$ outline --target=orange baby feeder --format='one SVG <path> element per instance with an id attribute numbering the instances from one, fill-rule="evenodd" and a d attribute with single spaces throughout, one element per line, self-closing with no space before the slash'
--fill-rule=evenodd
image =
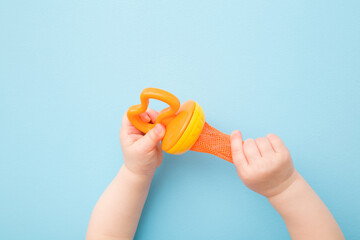
<path id="1" fill-rule="evenodd" d="M 182 154 L 189 150 L 208 153 L 215 155 L 228 161 L 232 162 L 230 146 L 230 136 L 219 131 L 205 122 L 205 115 L 203 110 L 199 104 L 193 100 L 189 100 L 180 105 L 180 101 L 172 94 L 163 90 L 155 88 L 145 88 L 140 95 L 141 104 L 130 107 L 127 113 L 127 115 L 131 123 L 138 129 L 144 133 L 146 133 L 156 125 L 154 124 L 161 123 L 166 127 L 166 132 L 161 144 L 162 149 L 166 152 L 172 154 Z M 141 121 L 140 114 L 146 111 L 149 103 L 149 99 L 156 99 L 169 104 L 168 108 L 162 110 L 157 118 L 155 123 L 148 123 Z"/>

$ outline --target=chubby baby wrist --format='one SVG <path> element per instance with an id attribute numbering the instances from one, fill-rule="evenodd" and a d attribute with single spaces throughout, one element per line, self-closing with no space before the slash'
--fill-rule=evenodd
<path id="1" fill-rule="evenodd" d="M 151 181 L 154 175 L 155 171 L 136 171 L 130 168 L 125 164 L 124 163 L 120 169 L 119 174 L 120 172 L 124 172 L 124 174 L 130 178 L 131 178 L 138 181 Z"/>
<path id="2" fill-rule="evenodd" d="M 301 180 L 302 178 L 300 174 L 295 170 L 294 171 L 289 178 L 277 187 L 278 188 L 274 190 L 273 193 L 265 197 L 270 201 L 274 199 L 281 198 L 281 196 L 286 195 L 293 186 L 297 185 Z"/>

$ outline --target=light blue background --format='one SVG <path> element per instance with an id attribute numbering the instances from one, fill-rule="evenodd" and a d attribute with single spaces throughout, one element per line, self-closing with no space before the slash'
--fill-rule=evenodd
<path id="1" fill-rule="evenodd" d="M 204 109 L 209 123 L 225 133 L 240 128 L 246 138 L 256 138 L 272 132 L 281 136 L 291 151 L 296 168 L 305 177 L 331 210 L 348 239 L 360 239 L 360 177 L 359 173 L 360 161 L 360 1 L 324 1 L 259 1 L 129 1 L 115 0 L 93 1 L 32 1 L 0 0 L 0 226 L 0 239 L 84 239 L 92 209 L 100 195 L 116 174 L 123 161 L 118 139 L 121 117 L 130 105 L 138 104 L 140 91 L 146 87 L 158 87 L 174 93 L 182 102 L 191 99 L 198 101 Z M 285 225 L 266 199 L 246 189 L 237 176 L 233 165 L 211 155 L 190 152 L 180 156 L 166 155 L 163 163 L 156 173 L 135 239 L 289 239 Z M 152 101 L 151 106 L 160 110 L 164 105 Z"/>

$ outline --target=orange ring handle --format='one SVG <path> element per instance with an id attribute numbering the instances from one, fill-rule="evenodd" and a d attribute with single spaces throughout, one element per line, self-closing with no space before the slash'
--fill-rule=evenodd
<path id="1" fill-rule="evenodd" d="M 161 123 L 167 125 L 163 123 L 167 120 L 166 119 L 175 117 L 180 107 L 180 102 L 177 97 L 170 93 L 166 91 L 160 89 L 154 88 L 146 88 L 141 92 L 140 98 L 141 104 L 132 106 L 128 110 L 127 115 L 130 122 L 139 130 L 144 133 L 146 133 L 154 127 L 156 123 Z M 149 103 L 149 99 L 155 99 L 159 100 L 168 104 L 170 106 L 167 108 L 162 110 L 156 120 L 155 124 L 143 122 L 140 117 L 140 114 L 145 112 L 147 110 Z"/>

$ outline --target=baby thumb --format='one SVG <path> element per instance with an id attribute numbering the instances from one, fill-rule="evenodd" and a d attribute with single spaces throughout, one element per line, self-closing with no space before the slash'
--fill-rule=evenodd
<path id="1" fill-rule="evenodd" d="M 145 134 L 146 135 L 139 140 L 140 141 L 139 145 L 144 149 L 147 151 L 151 151 L 152 149 L 156 147 L 157 143 L 164 137 L 165 133 L 165 128 L 164 126 L 160 124 L 156 124 L 154 128 L 149 131 L 149 132 Z"/>

